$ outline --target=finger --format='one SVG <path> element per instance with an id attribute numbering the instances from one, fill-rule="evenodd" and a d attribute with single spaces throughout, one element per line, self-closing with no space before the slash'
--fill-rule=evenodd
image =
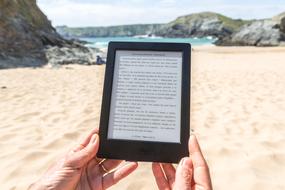
<path id="1" fill-rule="evenodd" d="M 97 134 L 93 134 L 87 146 L 81 150 L 71 155 L 67 158 L 67 163 L 66 163 L 68 166 L 80 168 L 87 163 L 96 156 L 99 146 L 99 137 Z"/>
<path id="2" fill-rule="evenodd" d="M 193 167 L 191 159 L 187 157 L 184 157 L 180 162 L 177 168 L 176 173 L 175 179 L 176 179 L 173 190 L 174 189 L 177 190 L 191 190 L 191 185 L 193 173 Z"/>
<path id="3" fill-rule="evenodd" d="M 72 150 L 75 152 L 82 150 L 83 148 L 87 146 L 91 138 L 94 134 L 98 134 L 99 133 L 99 129 L 97 128 L 94 129 L 90 132 L 88 136 L 83 139 L 82 142 L 81 142 Z"/>
<path id="4" fill-rule="evenodd" d="M 97 160 L 93 159 L 93 160 L 89 162 L 88 167 L 88 171 L 90 178 L 92 181 L 97 180 L 95 179 L 99 177 L 98 176 L 102 177 L 103 175 L 112 170 L 116 168 L 122 161 L 123 160 L 107 160 L 103 162 L 99 165 L 98 164 Z M 103 167 L 105 168 L 103 170 L 102 165 L 102 164 L 104 163 Z"/>
<path id="5" fill-rule="evenodd" d="M 157 185 L 159 189 L 160 190 L 169 190 L 171 189 L 169 184 L 167 180 L 159 163 L 153 163 L 152 165 L 152 169 Z"/>
<path id="6" fill-rule="evenodd" d="M 190 137 L 189 143 L 189 147 L 190 157 L 192 158 L 194 169 L 195 167 L 199 167 L 203 166 L 201 167 L 207 166 L 206 162 L 204 158 L 200 147 L 197 140 L 196 136 L 192 135 Z"/>
<path id="7" fill-rule="evenodd" d="M 137 168 L 138 164 L 135 162 L 131 162 L 127 164 L 110 173 L 109 173 L 103 177 L 102 182 L 103 189 L 106 189 L 113 185 L 117 183 L 122 179 L 129 175 L 131 173 Z"/>
<path id="8" fill-rule="evenodd" d="M 191 136 L 189 141 L 189 145 L 190 157 L 192 161 L 193 165 L 194 179 L 195 183 L 196 184 L 207 189 L 212 189 L 212 188 L 209 169 L 207 164 L 204 158 L 200 147 L 197 140 L 196 136 L 192 135 Z"/>
<path id="9" fill-rule="evenodd" d="M 89 185 L 90 183 L 91 187 L 94 187 L 98 188 L 99 184 L 101 187 L 102 181 L 102 171 L 101 171 L 102 169 L 98 164 L 97 160 L 94 159 L 92 160 L 87 164 L 87 169 L 88 173 Z M 96 188 L 92 188 L 94 189 Z"/>
<path id="10" fill-rule="evenodd" d="M 168 164 L 164 163 L 163 165 L 162 163 L 162 167 L 166 177 L 171 188 L 172 186 L 173 188 L 173 185 L 175 181 L 175 171 L 176 173 L 174 166 L 172 164 Z"/>
<path id="11" fill-rule="evenodd" d="M 101 165 L 108 171 L 110 171 L 114 169 L 118 166 L 119 166 L 119 164 L 123 161 L 121 160 L 106 160 L 101 163 L 99 164 Z"/>

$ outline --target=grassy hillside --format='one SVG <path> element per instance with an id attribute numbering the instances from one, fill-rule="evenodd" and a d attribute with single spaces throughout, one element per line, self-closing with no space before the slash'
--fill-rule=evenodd
<path id="1" fill-rule="evenodd" d="M 179 17 L 175 20 L 169 23 L 169 25 L 182 24 L 188 25 L 192 25 L 194 21 L 195 22 L 200 20 L 215 19 L 216 19 L 223 23 L 224 27 L 234 30 L 236 30 L 238 29 L 245 24 L 251 23 L 253 21 L 247 20 L 237 19 L 233 19 L 229 17 L 225 16 L 221 14 L 210 12 L 203 12 L 199 13 L 196 13 L 183 16 Z"/>

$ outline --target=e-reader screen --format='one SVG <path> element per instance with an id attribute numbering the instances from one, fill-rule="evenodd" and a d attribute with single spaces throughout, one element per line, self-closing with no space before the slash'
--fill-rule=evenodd
<path id="1" fill-rule="evenodd" d="M 116 50 L 115 55 L 115 59 L 110 108 L 109 120 L 107 137 L 108 139 L 123 140 L 146 141 L 176 143 L 180 143 L 181 125 L 181 101 L 182 63 L 183 53 L 178 51 L 148 51 L 126 50 Z"/>

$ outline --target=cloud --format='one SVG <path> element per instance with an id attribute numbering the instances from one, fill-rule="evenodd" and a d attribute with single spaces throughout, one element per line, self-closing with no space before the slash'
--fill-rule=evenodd
<path id="1" fill-rule="evenodd" d="M 84 26 L 102 26 L 126 24 L 149 23 L 165 23 L 175 19 L 176 17 L 196 12 L 207 11 L 217 12 L 235 18 L 263 18 L 270 17 L 279 13 L 285 10 L 281 8 L 285 6 L 285 1 L 283 4 L 277 3 L 264 4 L 260 3 L 253 3 L 245 5 L 232 1 L 232 3 L 228 3 L 224 0 L 202 0 L 198 1 L 190 0 L 159 0 L 155 1 L 147 0 L 123 0 L 119 1 L 109 0 L 98 0 L 94 1 L 90 0 L 38 0 L 39 6 L 53 23 L 53 25 Z"/>

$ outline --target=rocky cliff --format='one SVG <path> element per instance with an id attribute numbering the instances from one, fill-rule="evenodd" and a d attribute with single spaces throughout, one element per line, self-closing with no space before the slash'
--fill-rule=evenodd
<path id="1" fill-rule="evenodd" d="M 276 46 L 285 45 L 285 13 L 282 13 L 270 19 L 259 20 L 243 26 L 239 30 L 228 36 L 220 37 L 218 41 L 216 43 L 217 45 L 230 46 Z"/>
<path id="2" fill-rule="evenodd" d="M 168 37 L 203 37 L 207 36 L 220 37 L 227 36 L 231 34 L 237 30 L 242 26 L 248 23 L 252 22 L 238 19 L 232 19 L 223 15 L 211 12 L 203 12 L 201 13 L 197 13 L 179 17 L 175 20 L 167 24 L 160 30 L 156 34 L 156 35 Z"/>
<path id="3" fill-rule="evenodd" d="M 57 45 L 61 46 L 67 43 L 66 42 L 55 30 L 51 25 L 50 21 L 47 18 L 40 10 L 36 4 L 36 0 L 0 0 L 0 48 L 1 54 L 10 55 L 18 55 L 16 56 L 24 55 L 28 52 L 36 52 L 42 48 L 47 45 Z"/>
<path id="4" fill-rule="evenodd" d="M 0 0 L 0 68 L 4 68 L 33 66 L 40 66 L 45 64 L 49 61 L 46 56 L 46 48 L 53 46 L 60 48 L 66 47 L 71 48 L 76 48 L 86 53 L 86 48 L 77 43 L 63 39 L 52 26 L 51 23 L 38 7 L 35 0 Z M 90 56 L 90 53 L 85 55 Z"/>

